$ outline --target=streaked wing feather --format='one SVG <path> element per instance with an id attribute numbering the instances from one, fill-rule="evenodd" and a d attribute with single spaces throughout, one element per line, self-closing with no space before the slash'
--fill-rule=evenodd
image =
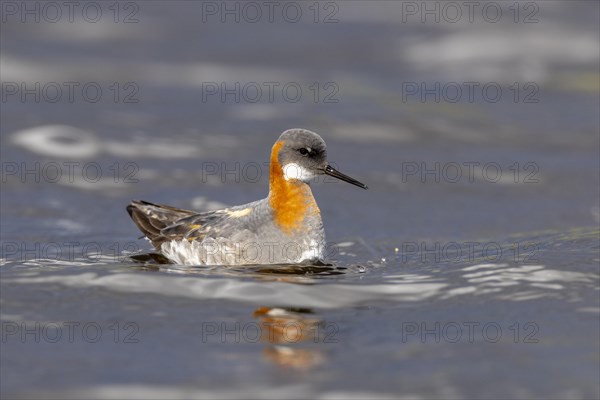
<path id="1" fill-rule="evenodd" d="M 161 243 L 168 239 L 163 236 L 161 231 L 172 224 L 181 219 L 197 213 L 196 212 L 177 208 L 165 205 L 151 203 L 144 201 L 133 201 L 128 205 L 127 210 L 132 219 L 145 236 L 149 239 L 156 248 L 160 247 Z"/>
<path id="2" fill-rule="evenodd" d="M 160 234 L 169 240 L 179 240 L 186 239 L 191 240 L 198 239 L 202 239 L 207 235 L 209 230 L 213 230 L 229 218 L 227 211 L 227 209 L 223 210 L 220 210 L 194 214 L 180 219 L 161 230 Z"/>

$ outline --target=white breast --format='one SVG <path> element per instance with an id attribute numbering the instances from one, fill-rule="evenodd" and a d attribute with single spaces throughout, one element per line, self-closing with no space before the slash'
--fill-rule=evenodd
<path id="1" fill-rule="evenodd" d="M 261 264 L 300 263 L 325 259 L 324 243 L 312 240 L 301 243 L 292 242 L 274 246 L 272 241 L 267 245 L 262 246 L 256 242 L 240 243 L 225 239 L 216 240 L 212 238 L 208 238 L 202 241 L 173 241 L 161 243 L 161 253 L 174 263 L 184 265 L 238 265 Z"/>

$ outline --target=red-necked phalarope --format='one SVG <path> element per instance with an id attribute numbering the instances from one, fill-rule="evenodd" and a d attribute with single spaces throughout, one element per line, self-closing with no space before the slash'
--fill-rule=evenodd
<path id="1" fill-rule="evenodd" d="M 317 134 L 304 129 L 291 129 L 282 133 L 272 148 L 270 163 L 270 177 L 269 194 L 267 198 L 247 204 L 214 211 L 200 213 L 142 201 L 132 201 L 127 210 L 134 222 L 155 247 L 167 258 L 176 264 L 207 265 L 236 265 L 302 263 L 323 261 L 325 250 L 325 236 L 320 211 L 312 194 L 309 183 L 315 176 L 323 174 L 329 175 L 365 189 L 366 185 L 334 169 L 327 162 L 325 141 Z"/>

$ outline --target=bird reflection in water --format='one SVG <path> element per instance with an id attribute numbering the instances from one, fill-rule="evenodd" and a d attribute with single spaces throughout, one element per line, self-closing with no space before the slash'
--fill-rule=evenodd
<path id="1" fill-rule="evenodd" d="M 254 311 L 253 316 L 259 320 L 261 328 L 261 341 L 269 343 L 263 352 L 265 358 L 279 366 L 296 370 L 308 370 L 324 363 L 326 357 L 322 350 L 305 346 L 310 343 L 317 344 L 325 341 L 326 333 L 326 324 L 322 320 L 315 318 L 312 310 L 304 308 L 279 308 L 261 307 Z"/>

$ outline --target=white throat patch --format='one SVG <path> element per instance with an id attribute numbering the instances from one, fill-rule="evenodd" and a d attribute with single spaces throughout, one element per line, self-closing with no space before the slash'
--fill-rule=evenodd
<path id="1" fill-rule="evenodd" d="M 289 163 L 282 167 L 284 175 L 285 180 L 290 180 L 294 179 L 299 180 L 305 183 L 309 183 L 309 181 L 313 179 L 315 175 L 309 170 L 295 163 Z"/>

